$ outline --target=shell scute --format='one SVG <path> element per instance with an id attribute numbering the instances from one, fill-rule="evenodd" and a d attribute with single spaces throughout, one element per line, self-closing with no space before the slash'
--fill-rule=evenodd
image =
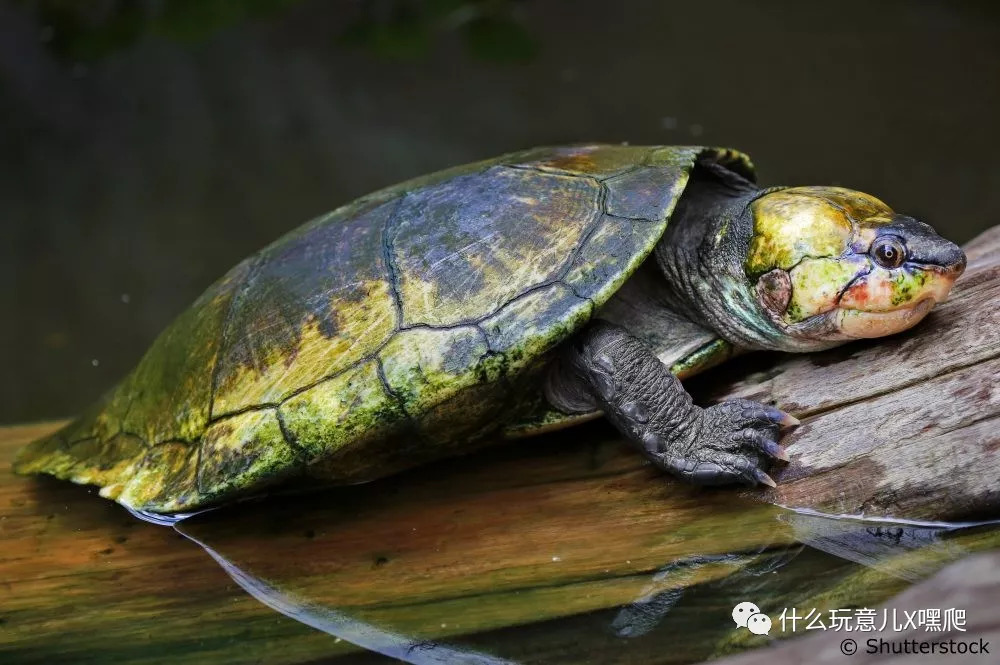
<path id="1" fill-rule="evenodd" d="M 256 410 L 233 416 L 212 424 L 202 437 L 200 453 L 197 465 L 197 490 L 202 496 L 209 497 L 219 496 L 236 489 L 247 487 L 260 487 L 275 481 L 293 471 L 299 460 L 298 451 L 289 444 L 281 430 L 275 409 Z"/>
<path id="2" fill-rule="evenodd" d="M 481 323 L 493 352 L 506 358 L 504 370 L 511 377 L 515 376 L 523 369 L 539 362 L 539 358 L 584 324 L 593 311 L 593 302 L 577 294 L 565 283 L 555 282 L 525 295 Z"/>
<path id="3" fill-rule="evenodd" d="M 589 180 L 496 166 L 481 174 L 462 176 L 411 194 L 403 200 L 390 239 L 398 272 L 404 326 L 424 324 L 442 326 L 473 322 L 489 315 L 521 293 L 556 276 L 599 217 L 600 186 Z"/>
<path id="4" fill-rule="evenodd" d="M 657 237 L 663 231 L 645 222 L 634 223 L 628 220 L 606 217 L 590 237 L 573 262 L 562 281 L 578 295 L 593 300 L 598 306 L 604 302 L 620 281 L 624 281 L 632 271 L 632 263 L 639 257 L 643 256 L 643 250 L 650 242 L 650 237 Z"/>
<path id="5" fill-rule="evenodd" d="M 309 464 L 325 465 L 327 460 L 337 455 L 343 447 L 351 445 L 364 447 L 371 441 L 396 437 L 405 432 L 409 422 L 397 399 L 386 391 L 379 378 L 376 359 L 372 359 L 355 368 L 314 386 L 286 400 L 278 410 L 286 429 L 302 450 Z M 340 477 L 349 478 L 354 470 L 339 470 Z"/>
<path id="6" fill-rule="evenodd" d="M 667 167 L 643 167 L 612 178 L 605 183 L 608 190 L 607 205 L 607 212 L 615 216 L 647 220 L 653 222 L 662 222 L 667 219 L 687 181 L 687 172 Z"/>
<path id="7" fill-rule="evenodd" d="M 476 367 L 489 350 L 482 333 L 474 326 L 440 329 L 418 328 L 402 331 L 394 337 L 379 355 L 388 392 L 399 399 L 404 410 L 410 414 L 422 414 L 453 397 L 462 390 L 481 381 Z"/>
<path id="8" fill-rule="evenodd" d="M 213 418 L 263 404 L 276 404 L 298 390 L 333 375 L 375 351 L 391 337 L 397 326 L 397 311 L 384 250 L 384 230 L 397 204 L 393 199 L 374 206 L 353 218 L 318 224 L 266 249 L 234 302 L 224 334 L 214 381 Z"/>
<path id="9" fill-rule="evenodd" d="M 105 485 L 101 488 L 101 495 L 137 509 L 148 508 L 163 512 L 180 511 L 199 501 L 201 497 L 196 483 L 198 446 L 179 442 L 168 442 L 153 446 L 120 481 Z"/>
<path id="10" fill-rule="evenodd" d="M 192 441 L 198 438 L 210 419 L 212 386 L 209 378 L 216 359 L 225 321 L 234 293 L 249 271 L 250 261 L 244 261 L 213 286 L 185 311 L 158 337 L 133 371 L 115 390 L 95 418 L 83 418 L 95 436 L 105 440 L 120 431 L 136 435 L 150 445 L 173 440 Z"/>

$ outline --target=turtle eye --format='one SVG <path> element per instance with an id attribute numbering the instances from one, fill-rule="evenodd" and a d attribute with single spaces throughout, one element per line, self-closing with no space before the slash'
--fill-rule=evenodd
<path id="1" fill-rule="evenodd" d="M 895 236 L 888 235 L 877 238 L 873 243 L 870 250 L 870 254 L 879 265 L 885 268 L 890 269 L 899 267 L 904 261 L 906 254 L 906 249 L 901 239 Z"/>

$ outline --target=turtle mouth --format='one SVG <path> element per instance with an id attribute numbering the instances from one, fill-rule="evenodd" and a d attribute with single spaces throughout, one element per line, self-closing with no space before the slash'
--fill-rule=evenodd
<path id="1" fill-rule="evenodd" d="M 892 276 L 882 275 L 873 278 L 870 272 L 842 293 L 838 299 L 834 323 L 840 334 L 850 339 L 875 338 L 902 332 L 919 323 L 936 304 L 947 299 L 956 280 L 963 272 L 965 265 L 964 261 L 950 265 L 913 264 L 907 269 Z M 916 298 L 897 305 L 891 305 L 898 297 L 906 297 L 909 290 L 917 290 Z"/>
<path id="2" fill-rule="evenodd" d="M 904 331 L 919 323 L 930 311 L 937 301 L 933 296 L 927 296 L 907 307 L 886 311 L 867 311 L 855 309 L 842 308 L 837 311 L 836 325 L 842 334 L 850 338 L 860 339 L 881 337 Z"/>

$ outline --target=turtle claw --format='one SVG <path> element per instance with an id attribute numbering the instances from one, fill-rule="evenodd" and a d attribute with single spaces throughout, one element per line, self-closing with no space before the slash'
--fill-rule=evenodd
<path id="1" fill-rule="evenodd" d="M 782 429 L 794 427 L 801 424 L 800 420 L 788 413 L 774 407 L 767 407 L 765 412 L 768 420 L 769 420 L 777 424 Z"/>
<path id="2" fill-rule="evenodd" d="M 801 421 L 790 414 L 784 412 L 778 411 L 784 415 L 779 422 L 779 426 L 783 428 L 788 428 L 797 426 L 801 424 Z"/>
<path id="3" fill-rule="evenodd" d="M 762 484 L 768 486 L 772 488 L 776 488 L 777 486 L 776 482 L 765 472 L 755 468 L 752 472 L 755 479 L 757 483 Z"/>
<path id="4" fill-rule="evenodd" d="M 790 458 L 785 448 L 775 442 L 767 439 L 762 445 L 762 448 L 765 453 L 771 457 L 785 462 L 789 462 Z"/>

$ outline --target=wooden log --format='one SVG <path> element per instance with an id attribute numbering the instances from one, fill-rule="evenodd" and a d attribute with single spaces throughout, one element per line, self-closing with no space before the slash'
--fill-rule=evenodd
<path id="1" fill-rule="evenodd" d="M 804 418 L 804 425 L 787 440 L 794 462 L 780 474 L 776 492 L 701 490 L 665 481 L 600 423 L 436 464 L 369 485 L 252 504 L 182 524 L 185 533 L 203 542 L 248 578 L 289 597 L 304 612 L 327 610 L 421 644 L 446 643 L 526 661 L 579 662 L 587 656 L 602 662 L 688 662 L 761 644 L 731 631 L 725 604 L 743 593 L 752 578 L 762 604 L 792 598 L 871 604 L 883 601 L 940 564 L 970 551 L 999 545 L 995 533 L 965 535 L 942 548 L 917 535 L 904 555 L 895 556 L 904 526 L 879 550 L 881 527 L 855 525 L 833 534 L 765 501 L 851 513 L 894 513 L 913 518 L 996 514 L 997 378 L 1000 230 L 993 230 L 969 246 L 970 266 L 951 299 L 915 330 L 896 339 L 854 345 L 815 357 L 751 358 L 724 373 L 717 372 L 694 385 L 705 399 L 735 393 L 770 398 Z M 54 480 L 15 477 L 6 469 L 17 447 L 55 428 L 50 424 L 0 429 L 0 662 L 316 662 L 382 662 L 347 642 L 275 613 L 249 596 L 199 547 L 173 530 L 142 523 L 89 489 Z M 771 566 L 780 572 L 767 587 L 755 575 Z M 670 640 L 640 637 L 665 629 Z"/>

